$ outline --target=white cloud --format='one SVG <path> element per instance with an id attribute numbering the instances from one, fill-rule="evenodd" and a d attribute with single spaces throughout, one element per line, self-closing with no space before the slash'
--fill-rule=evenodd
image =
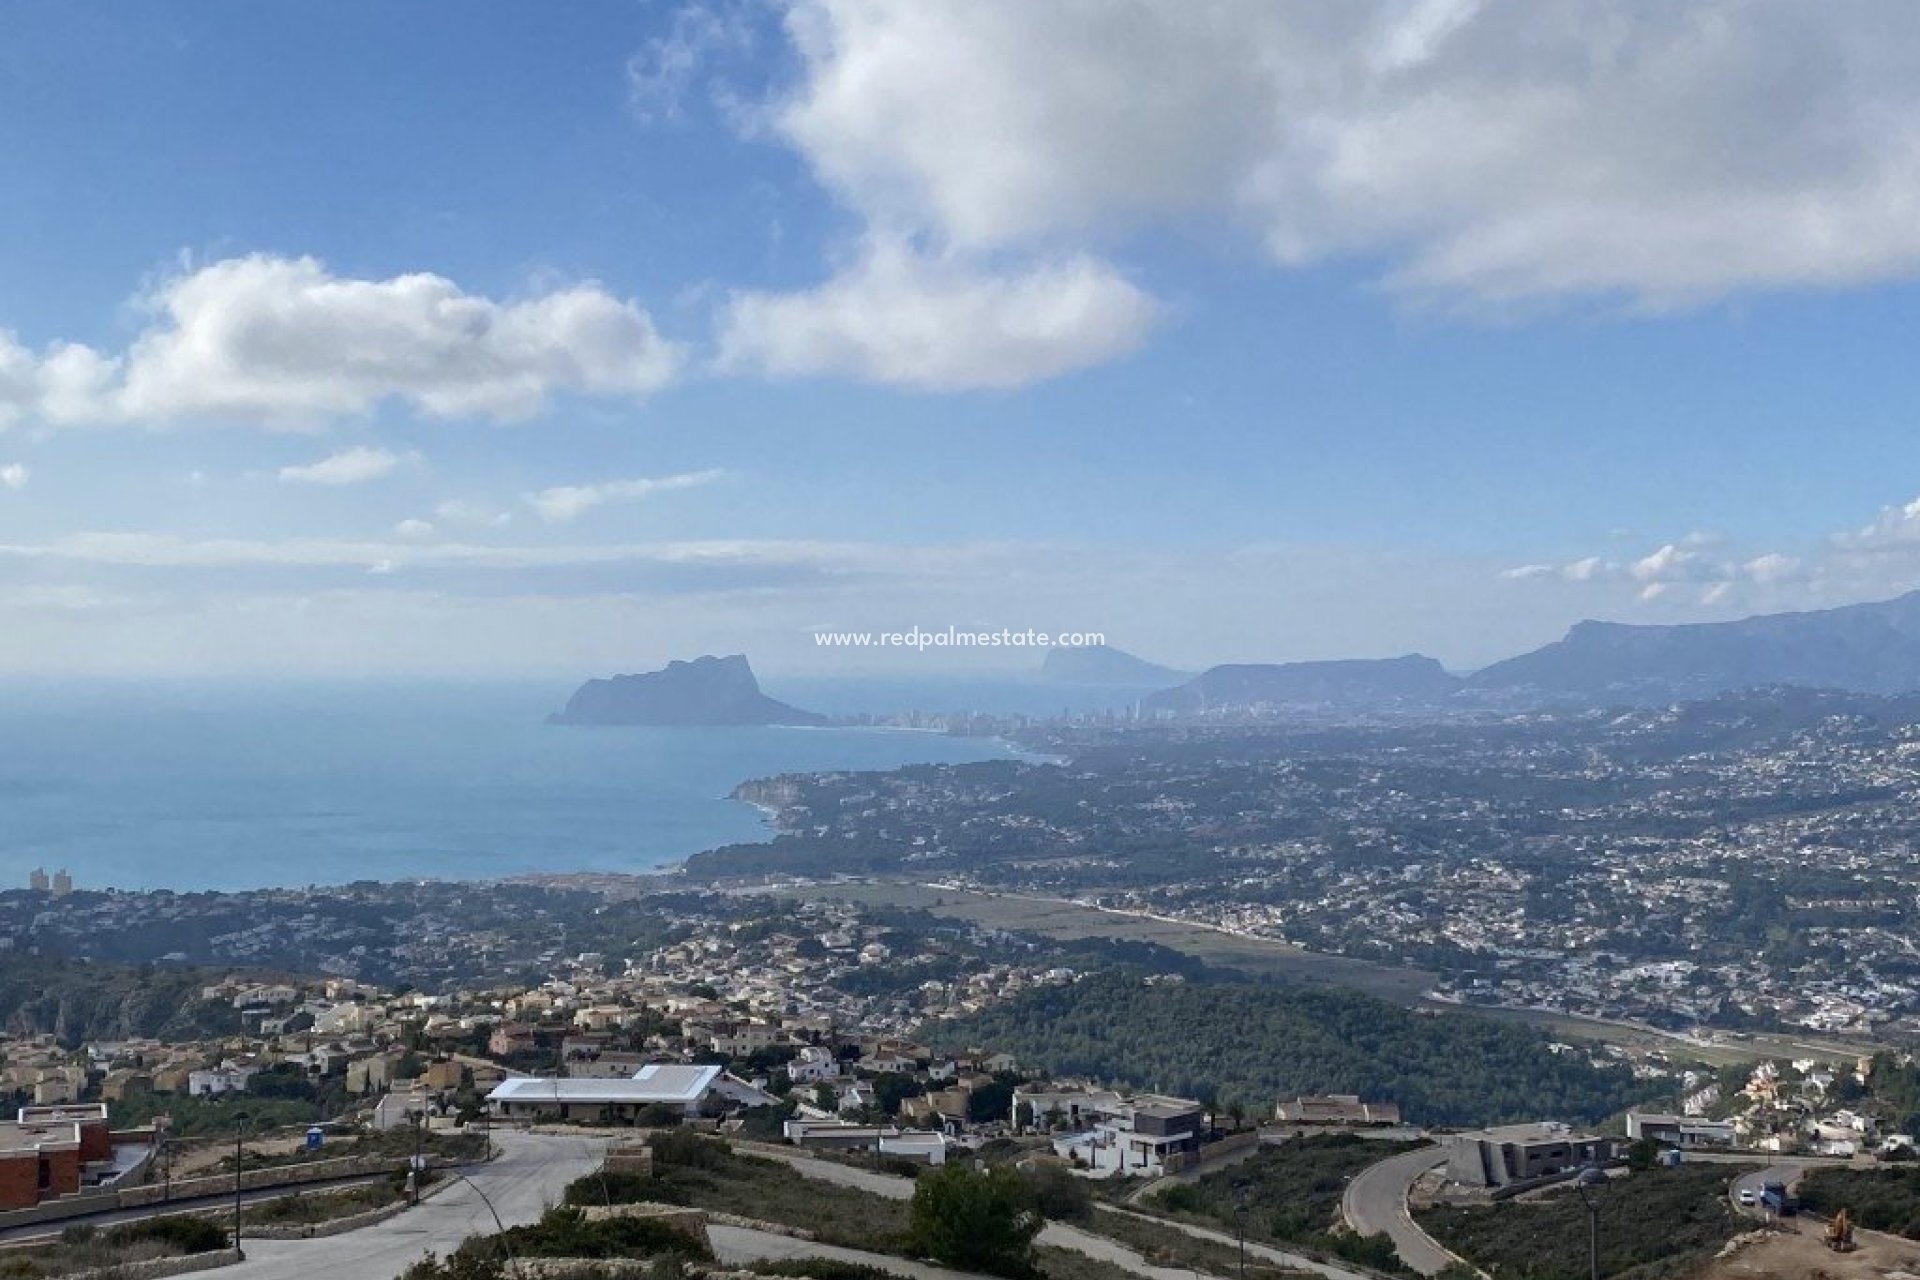
<path id="1" fill-rule="evenodd" d="M 1604 576 L 1610 572 L 1611 566 L 1602 557 L 1590 556 L 1567 564 L 1561 571 L 1563 577 L 1571 581 L 1587 581 Z"/>
<path id="2" fill-rule="evenodd" d="M 712 4 L 690 3 L 677 10 L 665 34 L 651 38 L 628 61 L 626 68 L 630 106 L 639 122 L 650 125 L 677 122 L 683 117 L 686 97 L 716 54 L 743 51 L 753 43 L 753 24 L 738 4 Z"/>
<path id="3" fill-rule="evenodd" d="M 1097 241 L 1145 227 L 1233 225 L 1281 266 L 1347 257 L 1376 262 L 1396 288 L 1480 303 L 1600 294 L 1668 307 L 1750 290 L 1841 286 L 1920 273 L 1920 9 L 1891 0 L 1802 5 L 1719 0 L 1592 7 L 1563 0 L 1348 0 L 1277 5 L 1259 0 L 1130 0 L 1119 10 L 1081 0 L 793 0 L 785 20 L 803 75 L 773 119 L 823 182 L 879 232 L 929 236 L 940 249 L 982 254 Z"/>
<path id="4" fill-rule="evenodd" d="M 935 391 L 1020 387 L 1123 355 L 1142 343 L 1155 317 L 1155 306 L 1145 294 L 1103 263 L 1080 254 L 1007 269 L 988 270 L 961 259 L 928 256 L 896 243 L 876 243 L 850 269 L 815 289 L 794 293 L 737 293 L 731 299 L 720 322 L 721 368 L 780 377 L 839 375 L 877 383 Z"/>
<path id="5" fill-rule="evenodd" d="M 16 491 L 25 487 L 31 476 L 31 471 L 26 465 L 15 462 L 0 466 L 0 488 Z"/>
<path id="6" fill-rule="evenodd" d="M 1499 574 L 1502 579 L 1520 581 L 1549 576 L 1556 572 L 1555 567 L 1549 564 L 1535 563 L 1503 569 Z"/>
<path id="7" fill-rule="evenodd" d="M 547 521 L 557 523 L 571 521 L 588 510 L 608 502 L 644 499 L 658 493 L 699 487 L 721 479 L 725 473 L 717 468 L 660 477 L 610 481 L 586 485 L 553 487 L 526 495 L 524 499 Z"/>
<path id="8" fill-rule="evenodd" d="M 365 446 L 357 446 L 334 453 L 311 464 L 286 466 L 279 469 L 278 477 L 281 482 L 332 486 L 354 485 L 380 479 L 390 475 L 405 460 L 403 456 L 387 450 Z"/>
<path id="9" fill-rule="evenodd" d="M 0 331 L 0 427 L 12 422 L 156 424 L 191 417 L 297 427 L 366 414 L 387 400 L 398 400 L 431 417 L 521 419 L 539 413 L 560 393 L 637 399 L 671 382 L 681 366 L 681 351 L 657 333 L 646 311 L 588 282 L 509 302 L 468 294 L 442 276 L 418 273 L 377 280 L 335 277 L 318 260 L 257 254 L 214 263 L 165 279 L 142 300 L 154 319 L 122 354 L 110 355 L 73 344 L 57 344 L 39 356 Z"/>
<path id="10" fill-rule="evenodd" d="M 448 524 L 475 527 L 502 528 L 512 523 L 512 513 L 486 502 L 469 499 L 449 499 L 438 503 L 434 509 L 434 515 L 440 520 Z"/>
<path id="11" fill-rule="evenodd" d="M 1629 574 L 1638 581 L 1653 583 L 1701 580 L 1704 576 L 1713 576 L 1713 570 L 1707 561 L 1696 552 L 1685 549 L 1678 544 L 1667 544 L 1629 566 Z"/>
<path id="12" fill-rule="evenodd" d="M 430 536 L 435 532 L 435 526 L 431 522 L 416 518 L 407 518 L 396 523 L 393 530 L 396 535 L 405 538 L 420 538 Z"/>
<path id="13" fill-rule="evenodd" d="M 1748 560 L 1742 567 L 1744 573 L 1754 581 L 1765 584 L 1788 581 L 1801 571 L 1801 561 L 1797 558 L 1777 553 L 1766 553 Z"/>

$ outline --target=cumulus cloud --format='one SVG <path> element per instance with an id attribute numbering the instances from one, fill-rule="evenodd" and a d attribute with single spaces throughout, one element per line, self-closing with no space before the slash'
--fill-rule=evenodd
<path id="1" fill-rule="evenodd" d="M 1142 291 L 1093 257 L 1076 255 L 1000 270 L 983 269 L 962 259 L 918 253 L 900 244 L 880 243 L 872 246 L 852 268 L 815 289 L 793 293 L 739 293 L 732 296 L 720 324 L 721 368 L 780 377 L 839 375 L 875 383 L 935 391 L 1018 387 L 1083 368 L 1131 351 L 1143 341 L 1154 320 L 1155 306 Z"/>
<path id="2" fill-rule="evenodd" d="M 671 383 L 683 361 L 679 347 L 658 335 L 647 312 L 589 282 L 507 302 L 469 294 L 446 278 L 424 272 L 370 280 L 335 276 L 318 260 L 257 254 L 217 262 L 164 279 L 142 300 L 152 323 L 117 356 L 67 342 L 36 353 L 0 332 L 0 425 L 27 419 L 50 423 L 161 423 L 188 418 L 235 420 L 294 428 L 364 414 L 392 399 L 434 417 L 515 420 L 538 414 L 558 395 L 567 393 L 633 399 Z"/>
<path id="3" fill-rule="evenodd" d="M 408 518 L 395 523 L 394 534 L 404 538 L 421 538 L 431 536 L 435 531 L 434 523 L 418 518 Z"/>
<path id="4" fill-rule="evenodd" d="M 16 491 L 25 487 L 31 476 L 30 468 L 18 462 L 0 465 L 0 488 Z"/>
<path id="5" fill-rule="evenodd" d="M 1890 0 L 1801 5 L 1719 0 L 1592 7 L 1567 0 L 1329 0 L 1279 5 L 1247 0 L 934 0 L 794 0 L 785 21 L 802 70 L 797 88 L 773 110 L 774 127 L 802 153 L 822 182 L 875 228 L 931 236 L 942 248 L 981 254 L 1076 243 L 1158 225 L 1234 225 L 1276 265 L 1346 258 L 1377 262 L 1393 287 L 1483 303 L 1602 295 L 1665 308 L 1752 290 L 1838 286 L 1914 276 L 1920 259 L 1920 9 Z"/>
<path id="6" fill-rule="evenodd" d="M 588 510 L 608 502 L 638 500 L 660 493 L 703 486 L 722 478 L 725 473 L 719 468 L 654 478 L 643 478 L 609 481 L 586 485 L 552 487 L 526 495 L 524 500 L 549 522 L 562 523 L 573 520 Z"/>
<path id="7" fill-rule="evenodd" d="M 278 470 L 278 477 L 281 482 L 330 486 L 340 486 L 364 483 L 389 476 L 404 460 L 402 455 L 387 450 L 366 446 L 356 446 L 330 455 L 310 464 L 284 466 Z"/>

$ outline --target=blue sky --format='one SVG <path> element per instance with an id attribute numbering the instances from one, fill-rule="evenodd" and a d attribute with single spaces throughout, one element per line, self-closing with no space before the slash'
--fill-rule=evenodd
<path id="1" fill-rule="evenodd" d="M 721 1 L 547 5 L 17 4 L 0 54 L 0 656 L 0 672 L 567 674 L 743 648 L 769 671 L 942 662 L 820 653 L 811 630 L 958 625 L 1089 631 L 1179 665 L 1425 651 L 1465 668 L 1544 641 L 1586 615 L 1666 623 L 1872 598 L 1920 585 L 1914 338 L 1920 269 L 1920 19 L 1898 4 L 1618 6 L 1601 22 L 1577 5 L 1426 1 Z"/>

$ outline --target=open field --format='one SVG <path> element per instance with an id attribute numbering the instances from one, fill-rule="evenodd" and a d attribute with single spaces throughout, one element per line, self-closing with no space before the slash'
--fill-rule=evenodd
<path id="1" fill-rule="evenodd" d="M 1192 923 L 1101 909 L 1058 899 L 996 894 L 893 881 L 869 881 L 781 890 L 793 896 L 834 899 L 925 909 L 938 916 L 969 920 L 985 926 L 1059 939 L 1108 938 L 1162 945 L 1213 964 L 1240 969 L 1258 978 L 1295 983 L 1337 985 L 1356 989 L 1403 1004 L 1417 1004 L 1434 979 L 1427 971 L 1312 953 L 1284 943 L 1227 932 Z"/>
<path id="2" fill-rule="evenodd" d="M 810 899 L 827 898 L 918 909 L 995 928 L 1059 939 L 1110 938 L 1158 944 L 1213 964 L 1239 969 L 1257 978 L 1283 982 L 1345 986 L 1411 1007 L 1453 1010 L 1465 1008 L 1487 1016 L 1522 1021 L 1553 1034 L 1617 1044 L 1639 1050 L 1663 1050 L 1680 1058 L 1718 1064 L 1811 1056 L 1838 1058 L 1872 1053 L 1876 1045 L 1789 1034 L 1757 1034 L 1748 1038 L 1705 1044 L 1649 1028 L 1550 1011 L 1434 1003 L 1425 998 L 1435 976 L 1428 971 L 1318 954 L 1284 943 L 1170 919 L 1106 910 L 1061 899 L 985 892 L 904 881 L 870 880 L 838 884 L 783 887 L 779 894 Z"/>

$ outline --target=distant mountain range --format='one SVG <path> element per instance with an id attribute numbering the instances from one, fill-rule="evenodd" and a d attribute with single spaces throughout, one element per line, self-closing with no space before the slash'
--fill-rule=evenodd
<path id="1" fill-rule="evenodd" d="M 1049 648 L 1043 660 L 1040 673 L 1042 679 L 1050 683 L 1069 685 L 1163 687 L 1189 679 L 1193 673 L 1180 671 L 1151 662 L 1111 646 L 1101 645 Z"/>
<path id="2" fill-rule="evenodd" d="M 564 710 L 548 718 L 551 723 L 573 725 L 734 726 L 746 725 L 825 725 L 826 717 L 788 705 L 763 694 L 744 654 L 724 657 L 703 656 L 692 661 L 674 661 L 660 671 L 589 680 L 572 695 Z"/>
<path id="3" fill-rule="evenodd" d="M 1746 688 L 1789 686 L 1873 694 L 1920 692 L 1920 591 L 1891 600 L 1815 611 L 1766 615 L 1722 623 L 1647 625 L 1592 621 L 1579 622 L 1560 640 L 1463 677 L 1447 673 L 1435 660 L 1417 655 L 1393 659 L 1218 666 L 1143 701 L 1147 712 L 1183 715 L 1272 707 L 1384 708 L 1494 699 L 1501 703 L 1569 702 L 1593 706 L 1680 700 Z"/>
<path id="4" fill-rule="evenodd" d="M 1287 706 L 1353 707 L 1432 703 L 1457 693 L 1463 682 L 1430 657 L 1411 655 L 1393 659 L 1316 661 L 1278 664 L 1240 664 L 1216 666 L 1181 685 L 1152 694 L 1143 701 L 1144 710 L 1154 713 L 1193 714 L 1230 709 Z"/>
<path id="5" fill-rule="evenodd" d="M 1569 703 L 1598 706 L 1685 700 L 1740 689 L 1788 686 L 1882 695 L 1920 691 L 1920 590 L 1888 601 L 1714 623 L 1657 626 L 1583 620 L 1558 641 L 1460 677 L 1422 654 L 1396 658 L 1222 665 L 1192 676 L 1105 645 L 1049 649 L 1039 671 L 1043 681 L 1063 685 L 1156 688 L 1140 705 L 1149 714 L 1190 715 L 1288 707 L 1387 711 L 1440 705 Z M 818 725 L 827 719 L 763 695 L 744 655 L 673 662 L 662 671 L 587 681 L 552 720 L 564 724 L 706 725 Z"/>
<path id="6" fill-rule="evenodd" d="M 1469 688 L 1601 701 L 1637 701 L 1695 696 L 1764 685 L 1791 685 L 1869 693 L 1897 693 L 1920 689 L 1920 591 L 1887 601 L 1815 611 L 1757 616 L 1733 622 L 1654 626 L 1589 621 L 1576 624 L 1562 640 L 1478 671 L 1468 681 Z"/>

